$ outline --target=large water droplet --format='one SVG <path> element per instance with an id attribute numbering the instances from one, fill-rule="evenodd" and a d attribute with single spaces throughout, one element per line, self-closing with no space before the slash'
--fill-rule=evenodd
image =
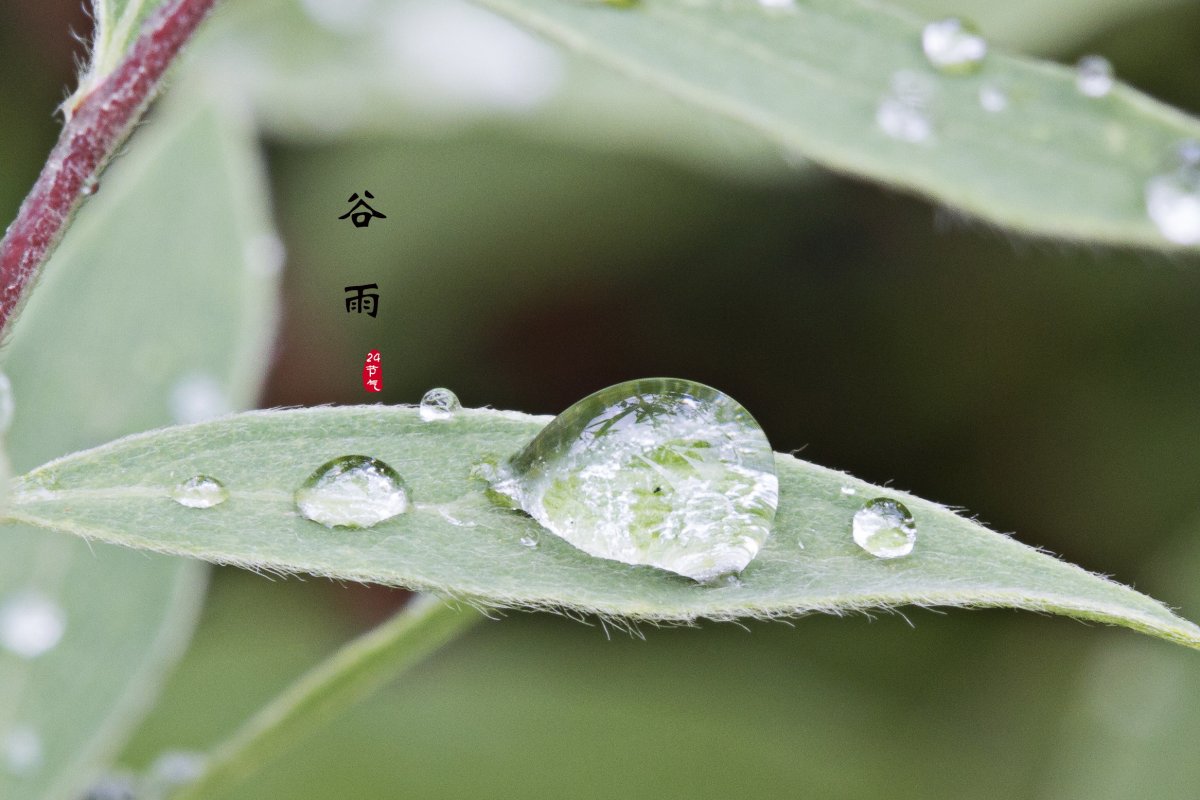
<path id="1" fill-rule="evenodd" d="M 952 17 L 928 23 L 922 31 L 922 46 L 927 59 L 936 68 L 943 72 L 958 74 L 970 73 L 978 70 L 987 52 L 987 43 L 977 28 L 972 23 Z"/>
<path id="2" fill-rule="evenodd" d="M 0 372 L 0 435 L 6 434 L 10 428 L 13 420 L 15 409 L 15 403 L 11 381 L 4 372 Z"/>
<path id="3" fill-rule="evenodd" d="M 18 726 L 10 729 L 3 737 L 3 754 L 4 764 L 8 771 L 16 775 L 26 775 L 34 771 L 41 765 L 43 758 L 43 748 L 41 736 L 32 728 L 25 726 Z"/>
<path id="4" fill-rule="evenodd" d="M 179 484 L 171 490 L 170 495 L 178 504 L 191 508 L 210 508 L 225 502 L 230 494 L 223 483 L 217 479 L 207 475 L 199 474 Z"/>
<path id="5" fill-rule="evenodd" d="M 1006 109 L 1008 105 L 1008 95 L 1003 89 L 994 84 L 986 83 L 981 86 L 978 93 L 979 102 L 983 109 L 991 113 L 997 113 Z"/>
<path id="6" fill-rule="evenodd" d="M 185 375 L 178 379 L 171 389 L 170 406 L 172 417 L 177 424 L 190 424 L 204 421 L 231 413 L 233 409 L 224 390 L 215 378 L 205 373 L 193 372 Z"/>
<path id="7" fill-rule="evenodd" d="M 916 528 L 912 515 L 902 503 L 886 498 L 876 498 L 867 502 L 854 516 L 852 522 L 852 532 L 854 540 L 859 546 L 876 557 L 888 559 L 908 555 L 913 550 L 916 539 Z"/>
<path id="8" fill-rule="evenodd" d="M 1178 145 L 1173 154 L 1173 168 L 1167 172 L 1150 178 L 1145 185 L 1145 197 L 1147 213 L 1164 237 L 1174 243 L 1187 245 L 1200 244 L 1200 144 L 1190 140 Z"/>
<path id="9" fill-rule="evenodd" d="M 903 69 L 892 76 L 889 90 L 881 99 L 876 112 L 876 121 L 882 131 L 891 138 L 914 143 L 922 143 L 930 140 L 933 133 L 932 109 L 935 87 L 930 77 Z"/>
<path id="10" fill-rule="evenodd" d="M 316 470 L 295 493 L 295 503 L 304 517 L 328 527 L 367 528 L 405 512 L 410 504 L 407 488 L 401 476 L 385 462 L 364 455 L 347 455 L 329 461 Z"/>
<path id="11" fill-rule="evenodd" d="M 770 533 L 779 497 L 772 450 L 762 429 L 742 406 L 720 391 L 680 379 L 643 379 L 610 387 L 579 401 L 550 422 L 521 452 L 499 467 L 491 488 L 509 499 L 552 532 L 589 554 L 630 564 L 651 565 L 702 581 L 741 570 L 754 558 Z"/>
<path id="12" fill-rule="evenodd" d="M 427 392 L 420 401 L 419 412 L 421 419 L 428 422 L 433 421 L 447 420 L 453 417 L 455 413 L 461 410 L 461 403 L 455 394 L 447 388 L 434 388 Z"/>
<path id="13" fill-rule="evenodd" d="M 1107 95 L 1111 90 L 1114 84 L 1114 71 L 1111 63 L 1104 57 L 1097 55 L 1086 55 L 1078 61 L 1076 67 L 1076 86 L 1081 93 L 1089 97 L 1098 98 Z"/>
<path id="14" fill-rule="evenodd" d="M 28 590 L 10 595 L 0 606 L 0 646 L 21 657 L 32 658 L 42 655 L 55 647 L 63 636 L 67 622 L 65 613 L 58 604 L 36 591 Z"/>

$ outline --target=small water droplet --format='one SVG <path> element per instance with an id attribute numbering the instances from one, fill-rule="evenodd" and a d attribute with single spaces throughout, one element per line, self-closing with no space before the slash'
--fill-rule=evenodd
<path id="1" fill-rule="evenodd" d="M 0 607 L 0 646 L 16 655 L 26 658 L 35 658 L 53 649 L 60 641 L 65 631 L 67 622 L 65 613 L 59 605 L 41 593 L 31 590 L 24 590 L 9 596 Z"/>
<path id="2" fill-rule="evenodd" d="M 976 26 L 955 16 L 926 24 L 922 32 L 922 46 L 926 57 L 933 66 L 942 72 L 956 74 L 965 74 L 978 71 L 987 52 L 987 43 Z"/>
<path id="3" fill-rule="evenodd" d="M 207 475 L 200 474 L 190 478 L 173 488 L 170 493 L 171 498 L 181 505 L 191 508 L 210 508 L 227 501 L 229 494 L 224 484 L 217 479 Z"/>
<path id="4" fill-rule="evenodd" d="M 876 557 L 888 559 L 906 556 L 913 550 L 916 539 L 916 527 L 912 515 L 902 503 L 886 498 L 876 498 L 867 502 L 854 516 L 852 522 L 853 539 L 862 548 Z"/>
<path id="5" fill-rule="evenodd" d="M 985 84 L 980 87 L 978 95 L 980 104 L 983 109 L 991 113 L 997 113 L 1005 110 L 1008 106 L 1008 94 L 1001 88 L 993 84 Z"/>
<path id="6" fill-rule="evenodd" d="M 10 729 L 3 738 L 3 753 L 5 765 L 8 771 L 16 775 L 26 775 L 34 771 L 41 765 L 43 758 L 43 750 L 42 739 L 34 729 L 26 726 L 18 726 Z"/>
<path id="7" fill-rule="evenodd" d="M 612 386 L 577 402 L 549 423 L 522 451 L 496 470 L 491 486 L 553 533 L 591 555 L 626 563 L 651 565 L 702 581 L 742 569 L 756 556 L 771 530 L 779 498 L 772 450 L 762 429 L 741 405 L 717 389 L 680 379 L 644 379 Z"/>
<path id="8" fill-rule="evenodd" d="M 205 373 L 193 372 L 184 375 L 177 380 L 171 390 L 169 403 L 172 417 L 177 424 L 188 424 L 206 421 L 233 412 L 232 406 L 219 382 L 212 376 Z"/>
<path id="9" fill-rule="evenodd" d="M 760 6 L 770 11 L 793 10 L 795 7 L 795 0 L 758 0 Z"/>
<path id="10" fill-rule="evenodd" d="M 855 488 L 848 486 L 844 486 L 840 488 L 841 495 L 851 496 L 857 494 L 857 490 Z"/>
<path id="11" fill-rule="evenodd" d="M 315 470 L 295 493 L 296 505 L 303 516 L 327 527 L 368 528 L 407 511 L 409 504 L 407 487 L 399 474 L 385 462 L 364 455 L 349 455 L 333 459 Z"/>
<path id="12" fill-rule="evenodd" d="M 101 778 L 92 785 L 83 796 L 81 800 L 138 800 L 137 782 L 131 775 L 120 773 L 114 773 Z"/>
<path id="13" fill-rule="evenodd" d="M 892 76 L 889 90 L 881 99 L 876 112 L 876 121 L 881 130 L 891 138 L 913 143 L 929 142 L 933 134 L 932 107 L 935 89 L 933 82 L 929 77 L 903 69 Z"/>
<path id="14" fill-rule="evenodd" d="M 531 535 L 520 537 L 519 543 L 523 546 L 530 549 L 537 549 L 540 543 L 538 537 Z"/>
<path id="15" fill-rule="evenodd" d="M 248 239 L 243 248 L 243 258 L 248 272 L 258 277 L 269 278 L 276 276 L 281 272 L 286 261 L 286 249 L 281 239 L 273 233 L 260 233 Z"/>
<path id="16" fill-rule="evenodd" d="M 1076 67 L 1076 86 L 1081 93 L 1089 97 L 1098 98 L 1106 96 L 1111 90 L 1114 84 L 1114 71 L 1111 63 L 1104 57 L 1097 55 L 1086 55 L 1078 61 Z"/>
<path id="17" fill-rule="evenodd" d="M 419 412 L 421 419 L 427 422 L 447 420 L 452 418 L 462 407 L 460 402 L 456 395 L 448 389 L 442 388 L 434 388 L 427 392 L 420 401 Z"/>
<path id="18" fill-rule="evenodd" d="M 15 403 L 12 385 L 10 380 L 5 373 L 0 372 L 0 435 L 6 434 L 10 428 L 13 420 L 15 409 Z"/>
<path id="19" fill-rule="evenodd" d="M 463 527 L 470 528 L 477 527 L 477 523 L 463 520 L 456 517 L 444 508 L 438 508 L 439 514 L 449 523 L 457 527 Z"/>
<path id="20" fill-rule="evenodd" d="M 100 183 L 93 175 L 85 180 L 81 188 L 81 194 L 86 197 L 94 196 L 99 191 Z"/>
<path id="21" fill-rule="evenodd" d="M 170 751 L 160 754 L 155 760 L 150 769 L 151 780 L 159 787 L 178 787 L 196 780 L 203 773 L 205 766 L 205 758 L 202 753 L 186 751 Z"/>
<path id="22" fill-rule="evenodd" d="M 1185 142 L 1175 147 L 1173 155 L 1173 168 L 1148 180 L 1145 187 L 1145 198 L 1147 213 L 1164 237 L 1174 243 L 1187 245 L 1200 244 L 1200 146 L 1194 142 Z"/>

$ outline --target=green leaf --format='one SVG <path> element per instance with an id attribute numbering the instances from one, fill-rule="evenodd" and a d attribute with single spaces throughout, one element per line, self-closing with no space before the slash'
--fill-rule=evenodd
<path id="1" fill-rule="evenodd" d="M 749 2 L 647 0 L 625 9 L 598 2 L 563 2 L 559 0 L 476 0 L 480 4 L 577 53 L 715 115 L 743 123 L 779 145 L 832 169 L 913 191 L 985 220 L 1025 234 L 1162 248 L 1172 247 L 1146 216 L 1144 190 L 1147 179 L 1163 171 L 1175 142 L 1185 137 L 1200 138 L 1200 122 L 1120 84 L 1104 98 L 1088 98 L 1076 89 L 1072 69 L 992 51 L 976 76 L 942 76 L 927 63 L 921 48 L 922 19 L 868 0 L 805 0 L 780 11 Z M 901 69 L 929 76 L 935 87 L 931 115 L 935 129 L 927 142 L 915 143 L 889 138 L 876 123 L 877 107 Z M 979 91 L 986 82 L 1000 87 L 1010 98 L 1006 111 L 988 112 L 980 106 Z"/>
<path id="2" fill-rule="evenodd" d="M 106 176 L 97 195 L 87 201 L 17 323 L 4 368 L 14 384 L 16 415 L 9 439 L 14 466 L 22 471 L 51 457 L 172 420 L 172 388 L 186 375 L 210 376 L 233 408 L 248 406 L 257 391 L 274 318 L 276 278 L 263 269 L 264 241 L 274 241 L 265 205 L 265 186 L 252 135 L 244 120 L 194 93 L 186 105 L 165 104 Z M 158 557 L 15 526 L 0 529 L 0 604 L 14 592 L 35 591 L 53 600 L 65 614 L 65 632 L 58 646 L 30 660 L 0 650 L 0 743 L 13 732 L 36 735 L 41 757 L 22 770 L 0 769 L 0 797 L 28 800 L 74 800 L 117 753 L 190 637 L 203 592 L 205 569 L 195 562 Z"/>
<path id="3" fill-rule="evenodd" d="M 75 97 L 82 97 L 116 69 L 139 34 L 142 24 L 156 8 L 166 5 L 167 0 L 91 0 L 94 25 L 90 59 L 87 70 L 81 78 Z"/>
<path id="4" fill-rule="evenodd" d="M 410 407 L 359 406 L 245 413 L 216 421 L 137 435 L 50 463 L 13 482 L 11 518 L 30 524 L 65 530 L 87 538 L 269 571 L 302 572 L 448 593 L 483 605 L 546 608 L 640 620 L 687 622 L 699 618 L 772 617 L 818 611 L 834 613 L 905 605 L 1002 606 L 1053 612 L 1121 625 L 1200 648 L 1200 630 L 1149 598 L 990 531 L 937 504 L 868 484 L 778 453 L 781 501 L 773 535 L 737 585 L 707 587 L 660 571 L 592 558 L 544 531 L 527 516 L 493 506 L 468 470 L 479 459 L 516 452 L 548 419 L 492 410 L 465 411 L 445 423 L 427 423 Z M 346 453 L 379 457 L 397 469 L 411 488 L 416 509 L 368 530 L 329 529 L 298 516 L 292 492 L 319 464 Z M 891 561 L 873 559 L 851 541 L 849 520 L 865 499 L 877 496 L 900 498 L 915 514 L 920 538 L 913 556 Z M 230 500 L 212 509 L 186 509 L 167 498 L 170 487 L 199 472 L 217 476 L 230 488 Z M 527 535 L 541 538 L 536 550 L 520 544 Z"/>

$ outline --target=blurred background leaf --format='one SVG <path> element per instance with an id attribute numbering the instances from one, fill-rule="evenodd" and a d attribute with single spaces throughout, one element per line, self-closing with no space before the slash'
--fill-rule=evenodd
<path id="1" fill-rule="evenodd" d="M 284 325 L 265 404 L 363 402 L 358 376 L 364 351 L 382 349 L 386 402 L 414 402 L 433 384 L 453 387 L 466 403 L 553 414 L 599 386 L 651 374 L 679 374 L 724 388 L 754 412 L 778 450 L 804 447 L 804 458 L 966 508 L 986 522 L 1094 570 L 1118 575 L 1190 615 L 1195 559 L 1162 567 L 1193 547 L 1200 496 L 1200 350 L 1194 345 L 1200 290 L 1196 259 L 1025 243 L 908 198 L 809 169 L 798 175 L 771 152 L 752 170 L 711 152 L 703 134 L 674 148 L 655 110 L 628 113 L 603 105 L 626 144 L 596 145 L 587 115 L 572 135 L 539 132 L 538 112 L 489 112 L 447 122 L 412 111 L 413 121 L 322 135 L 269 122 L 267 150 L 280 223 L 290 250 Z M 777 624 L 646 632 L 645 643 L 551 617 L 519 615 L 479 629 L 270 768 L 238 794 L 248 800 L 352 795 L 602 797 L 660 794 L 930 798 L 1046 798 L 1085 793 L 1148 724 L 1147 742 L 1200 724 L 1186 676 L 1195 671 L 1194 654 L 1149 640 L 997 611 L 961 615 L 835 619 L 805 618 L 793 629 Z M 219 569 L 194 647 L 122 760 L 145 766 L 165 747 L 200 748 L 218 740 L 307 666 L 396 605 L 394 592 L 310 580 L 277 582 Z M 1071 64 L 1083 52 L 1103 52 L 1133 86 L 1196 113 L 1200 103 L 1200 9 L 1187 3 L 972 3 L 920 7 L 920 13 L 973 15 L 997 41 Z M 85 29 L 74 2 L 0 5 L 0 56 L 12 80 L 0 84 L 0 206 L 10 217 L 56 133 L 48 113 L 71 76 L 67 18 Z M 1195 782 L 1188 765 L 1166 755 L 1154 771 L 1129 768 L 1143 796 L 1187 797 Z M 389 219 L 360 231 L 339 220 L 349 194 L 368 187 Z M 346 316 L 343 285 L 379 281 L 381 317 Z M 1116 719 L 1150 695 L 1156 702 L 1139 729 L 1090 724 L 1096 702 L 1112 702 Z M 233 1 L 213 22 L 235 21 Z M 551 103 L 575 90 L 568 77 Z M 318 123 L 333 106 L 312 103 Z"/>
<path id="2" fill-rule="evenodd" d="M 136 140 L 132 154 L 115 165 L 66 236 L 16 327 L 3 364 L 14 385 L 16 416 L 7 440 L 14 466 L 29 465 L 139 429 L 250 405 L 262 382 L 275 320 L 276 286 L 282 256 L 268 217 L 263 177 L 247 121 L 196 86 L 187 101 L 164 109 Z M 60 641 L 45 652 L 0 650 L 0 797 L 73 800 L 99 771 L 106 767 L 153 700 L 165 674 L 187 645 L 202 598 L 206 568 L 196 562 L 147 556 L 17 526 L 0 529 L 0 607 L 9 625 L 13 598 L 35 596 L 51 603 L 49 616 L 28 618 L 27 625 L 64 626 Z"/>

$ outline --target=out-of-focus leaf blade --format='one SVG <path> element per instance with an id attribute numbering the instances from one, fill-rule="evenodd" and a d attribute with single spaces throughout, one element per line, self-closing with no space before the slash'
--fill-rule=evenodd
<path id="1" fill-rule="evenodd" d="M 250 131 L 241 119 L 197 94 L 189 95 L 189 106 L 167 104 L 112 169 L 65 238 L 16 327 L 4 366 L 14 385 L 17 414 L 8 442 L 18 470 L 75 449 L 170 421 L 202 408 L 178 392 L 181 385 L 208 395 L 200 400 L 245 408 L 257 392 L 274 321 L 278 248 L 265 207 L 265 185 Z M 12 738 L 26 747 L 21 769 L 0 769 L 0 796 L 36 800 L 73 800 L 115 754 L 156 693 L 161 680 L 188 641 L 203 590 L 204 570 L 195 562 L 136 553 L 17 526 L 0 527 L 0 603 L 15 593 L 36 591 L 63 610 L 66 626 L 60 644 L 33 659 L 0 650 L 0 743 Z"/>
<path id="2" fill-rule="evenodd" d="M 781 9 L 731 0 L 647 0 L 627 8 L 552 0 L 478 0 L 479 4 L 643 84 L 668 93 L 711 114 L 741 122 L 784 147 L 832 169 L 915 192 L 992 223 L 1026 234 L 1150 247 L 1171 247 L 1146 214 L 1144 192 L 1147 179 L 1163 171 L 1175 144 L 1182 138 L 1200 138 L 1200 122 L 1121 84 L 1099 99 L 1078 92 L 1072 69 L 991 51 L 977 75 L 943 75 L 929 65 L 921 48 L 923 19 L 869 0 L 804 0 Z M 926 76 L 932 83 L 931 97 L 922 101 L 933 131 L 919 142 L 889 137 L 876 121 L 881 99 L 896 91 L 892 80 L 900 70 Z M 979 92 L 986 83 L 996 87 L 1009 97 L 1004 111 L 984 110 Z"/>
<path id="3" fill-rule="evenodd" d="M 489 605 L 553 608 L 637 619 L 672 621 L 789 615 L 817 611 L 834 613 L 909 604 L 1027 608 L 1117 624 L 1200 648 L 1200 630 L 1152 599 L 990 531 L 934 503 L 856 480 L 780 453 L 775 457 L 782 490 L 774 534 L 737 584 L 707 587 L 657 570 L 592 558 L 545 532 L 527 516 L 493 506 L 468 470 L 480 458 L 514 453 L 537 432 L 547 419 L 491 410 L 464 411 L 445 424 L 422 422 L 415 408 L 362 406 L 257 412 L 134 436 L 52 462 L 14 481 L 11 515 L 16 519 L 102 541 L 267 570 L 294 571 L 444 592 Z M 394 466 L 411 486 L 416 509 L 366 530 L 332 530 L 302 518 L 293 503 L 293 492 L 314 468 L 332 458 L 350 453 L 375 455 Z M 887 562 L 864 553 L 850 539 L 850 520 L 865 498 L 877 496 L 900 498 L 915 514 L 920 536 L 915 553 Z M 187 509 L 170 500 L 169 489 L 197 472 L 216 476 L 230 487 L 230 500 L 211 509 Z M 543 535 L 535 551 L 521 544 L 522 537 Z"/>

